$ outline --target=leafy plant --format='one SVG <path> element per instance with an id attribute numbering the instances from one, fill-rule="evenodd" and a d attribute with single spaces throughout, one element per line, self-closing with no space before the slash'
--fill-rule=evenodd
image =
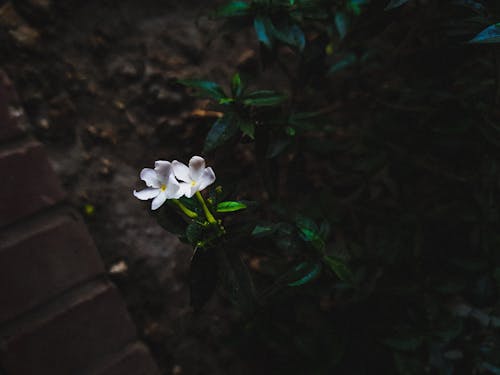
<path id="1" fill-rule="evenodd" d="M 499 304 L 500 145 L 499 112 L 500 97 L 498 3 L 493 1 L 461 0 L 457 1 L 255 0 L 228 2 L 212 14 L 224 24 L 221 33 L 253 28 L 263 75 L 233 74 L 227 88 L 210 81 L 192 79 L 179 82 L 212 101 L 210 105 L 223 114 L 205 132 L 205 153 L 227 164 L 218 175 L 231 174 L 234 185 L 227 197 L 217 188 L 207 194 L 205 208 L 199 199 L 182 198 L 178 201 L 200 218 L 209 210 L 215 223 L 188 218 L 172 220 L 172 211 L 160 211 L 159 223 L 194 246 L 191 283 L 193 305 L 199 310 L 216 288 L 233 303 L 246 327 L 241 334 L 240 350 L 262 351 L 279 373 L 349 374 L 496 373 L 500 367 Z M 231 163 L 242 149 L 251 154 L 245 171 Z"/>

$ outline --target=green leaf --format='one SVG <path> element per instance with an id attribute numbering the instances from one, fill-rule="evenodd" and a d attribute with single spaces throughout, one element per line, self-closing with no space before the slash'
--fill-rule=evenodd
<path id="1" fill-rule="evenodd" d="M 363 5 L 367 4 L 368 1 L 366 0 L 351 0 L 346 4 L 346 8 L 351 11 L 354 15 L 359 16 L 361 13 L 361 5 Z"/>
<path id="2" fill-rule="evenodd" d="M 271 90 L 258 90 L 260 91 L 255 91 L 249 94 L 245 97 L 243 101 L 244 105 L 251 106 L 259 107 L 266 106 L 275 106 L 280 104 L 287 99 L 286 95 L 281 94 Z"/>
<path id="3" fill-rule="evenodd" d="M 482 31 L 478 34 L 471 40 L 468 43 L 481 44 L 500 43 L 500 23 L 496 23 L 496 24 L 491 25 Z"/>
<path id="4" fill-rule="evenodd" d="M 218 281 L 217 260 L 213 249 L 196 248 L 193 254 L 190 265 L 190 273 L 189 277 L 190 283 L 190 302 L 195 311 L 199 310 L 203 307 L 213 294 L 215 290 Z"/>
<path id="5" fill-rule="evenodd" d="M 306 284 L 316 279 L 320 274 L 322 268 L 320 263 L 303 262 L 301 263 L 293 269 L 294 276 L 299 278 L 294 281 L 289 282 L 287 286 L 293 286 L 291 287 L 300 286 Z"/>
<path id="6" fill-rule="evenodd" d="M 213 150 L 226 142 L 236 135 L 238 131 L 238 126 L 237 122 L 234 117 L 235 116 L 226 115 L 215 122 L 207 135 L 205 142 L 204 149 L 205 153 Z"/>
<path id="7" fill-rule="evenodd" d="M 272 226 L 265 226 L 257 225 L 252 232 L 252 235 L 256 237 L 264 237 L 270 235 L 275 232 L 275 228 Z"/>
<path id="8" fill-rule="evenodd" d="M 332 65 L 329 70 L 328 73 L 330 75 L 338 72 L 352 66 L 353 65 L 357 62 L 357 58 L 356 55 L 351 53 L 347 55 L 343 58 L 337 62 Z"/>
<path id="9" fill-rule="evenodd" d="M 250 14 L 250 4 L 242 1 L 234 1 L 223 6 L 216 11 L 215 15 L 219 17 L 233 17 L 244 16 Z"/>
<path id="10" fill-rule="evenodd" d="M 226 201 L 224 202 L 220 202 L 217 206 L 217 212 L 221 213 L 232 212 L 238 211 L 247 208 L 247 205 L 241 202 L 235 201 Z"/>
<path id="11" fill-rule="evenodd" d="M 271 49 L 273 45 L 272 40 L 272 31 L 273 27 L 271 21 L 267 18 L 260 17 L 256 17 L 254 21 L 254 27 L 259 41 Z"/>
<path id="12" fill-rule="evenodd" d="M 219 248 L 215 249 L 217 253 L 220 276 L 220 279 L 228 292 L 231 300 L 244 314 L 250 314 L 254 311 L 256 299 L 255 290 L 252 279 L 250 275 L 247 267 L 240 257 L 237 251 Z"/>
<path id="13" fill-rule="evenodd" d="M 298 216 L 295 221 L 300 234 L 302 239 L 307 242 L 310 242 L 315 249 L 322 252 L 324 250 L 325 244 L 324 240 L 320 237 L 319 230 L 315 222 L 308 218 L 302 216 Z"/>
<path id="14" fill-rule="evenodd" d="M 486 370 L 495 375 L 500 375 L 500 367 L 495 366 L 487 362 L 482 362 L 481 365 L 482 368 Z"/>
<path id="15" fill-rule="evenodd" d="M 284 43 L 296 48 L 301 52 L 305 49 L 306 39 L 304 34 L 300 27 L 296 25 L 291 26 L 287 25 L 278 28 L 274 26 L 271 30 L 274 37 Z"/>
<path id="16" fill-rule="evenodd" d="M 308 130 L 312 127 L 321 123 L 322 124 L 325 122 L 320 120 L 322 120 L 321 115 L 316 112 L 297 112 L 299 113 L 294 113 L 289 116 L 288 121 L 289 124 L 292 125 L 295 130 Z"/>
<path id="17" fill-rule="evenodd" d="M 275 157 L 277 156 L 285 150 L 287 146 L 291 143 L 290 138 L 279 138 L 272 140 L 268 147 L 266 154 L 266 158 L 270 159 Z"/>
<path id="18" fill-rule="evenodd" d="M 171 233 L 180 235 L 185 233 L 187 225 L 181 218 L 179 214 L 177 213 L 176 208 L 169 205 L 163 205 L 160 209 L 151 212 L 156 218 L 159 225 L 164 229 Z"/>
<path id="19" fill-rule="evenodd" d="M 231 85 L 231 90 L 234 98 L 238 97 L 242 94 L 243 90 L 243 86 L 241 78 L 239 73 L 235 73 L 232 78 Z"/>
<path id="20" fill-rule="evenodd" d="M 186 231 L 186 236 L 188 240 L 193 246 L 197 246 L 198 242 L 203 240 L 205 231 L 205 229 L 202 225 L 198 223 L 193 221 L 187 226 Z"/>
<path id="21" fill-rule="evenodd" d="M 391 0 L 385 8 L 385 10 L 390 10 L 401 6 L 411 0 Z"/>
<path id="22" fill-rule="evenodd" d="M 352 272 L 350 270 L 343 261 L 339 259 L 332 256 L 324 256 L 324 260 L 330 268 L 337 276 L 340 280 L 347 282 L 352 282 L 353 278 Z"/>
<path id="23" fill-rule="evenodd" d="M 242 121 L 239 123 L 239 127 L 242 132 L 246 135 L 253 139 L 255 138 L 255 125 L 253 121 Z"/>
<path id="24" fill-rule="evenodd" d="M 197 89 L 203 95 L 213 99 L 220 100 L 226 98 L 226 95 L 222 89 L 217 83 L 209 81 L 193 79 L 188 79 L 186 80 L 179 80 L 178 82 L 183 85 L 189 87 Z"/>
<path id="25" fill-rule="evenodd" d="M 341 12 L 337 12 L 335 15 L 335 24 L 340 37 L 342 40 L 346 35 L 348 30 L 349 24 L 349 19 L 347 15 L 345 13 Z"/>

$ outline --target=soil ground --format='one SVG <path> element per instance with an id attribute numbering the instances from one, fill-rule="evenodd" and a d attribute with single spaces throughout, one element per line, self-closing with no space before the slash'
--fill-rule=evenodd
<path id="1" fill-rule="evenodd" d="M 251 34 L 222 37 L 216 33 L 217 24 L 205 17 L 215 5 L 215 1 L 116 1 L 110 0 L 76 1 L 26 0 L 0 3 L 0 68 L 4 69 L 15 83 L 35 137 L 45 143 L 55 168 L 69 194 L 71 203 L 83 213 L 112 278 L 121 290 L 139 330 L 139 334 L 149 345 L 164 374 L 236 374 L 254 373 L 228 343 L 234 318 L 222 299 L 216 298 L 199 314 L 194 314 L 189 306 L 188 272 L 191 249 L 160 228 L 148 212 L 148 205 L 135 199 L 131 190 L 141 187 L 138 175 L 141 168 L 151 166 L 156 159 L 177 159 L 187 161 L 189 157 L 200 152 L 204 135 L 213 118 L 198 110 L 207 104 L 193 98 L 175 81 L 188 77 L 208 77 L 213 81 L 225 82 L 238 65 L 254 65 L 254 56 L 248 46 L 255 43 Z"/>

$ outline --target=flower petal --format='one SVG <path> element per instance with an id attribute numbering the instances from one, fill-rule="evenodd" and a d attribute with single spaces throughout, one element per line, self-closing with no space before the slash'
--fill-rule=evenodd
<path id="1" fill-rule="evenodd" d="M 216 179 L 215 174 L 212 168 L 210 167 L 209 167 L 205 169 L 204 170 L 199 179 L 198 182 L 199 187 L 198 188 L 200 191 L 204 189 L 208 186 L 212 184 L 215 180 Z"/>
<path id="2" fill-rule="evenodd" d="M 184 191 L 179 183 L 175 178 L 175 177 L 171 176 L 169 179 L 166 190 L 165 192 L 166 192 L 167 199 L 177 199 L 184 195 Z"/>
<path id="3" fill-rule="evenodd" d="M 188 167 L 184 164 L 176 160 L 175 159 L 172 163 L 172 165 L 173 171 L 176 178 L 181 181 L 189 183 L 191 182 L 190 171 Z"/>
<path id="4" fill-rule="evenodd" d="M 153 169 L 149 168 L 145 168 L 141 170 L 140 175 L 141 180 L 145 182 L 148 187 L 159 188 L 161 184 L 160 183 L 158 179 L 157 174 Z"/>
<path id="5" fill-rule="evenodd" d="M 190 183 L 181 183 L 181 188 L 183 195 L 187 197 L 187 198 L 191 198 L 198 190 L 198 185 L 194 185 L 194 186 Z"/>
<path id="6" fill-rule="evenodd" d="M 151 209 L 154 210 L 158 209 L 160 206 L 164 204 L 167 199 L 167 196 L 166 191 L 161 191 L 153 200 L 151 205 Z"/>
<path id="7" fill-rule="evenodd" d="M 202 157 L 198 156 L 194 156 L 190 159 L 189 164 L 189 168 L 191 179 L 197 182 L 205 168 L 205 161 Z"/>
<path id="8" fill-rule="evenodd" d="M 154 198 L 160 193 L 160 189 L 156 188 L 145 188 L 144 190 L 138 191 L 134 190 L 133 193 L 135 197 L 141 200 L 146 200 Z"/>
<path id="9" fill-rule="evenodd" d="M 155 162 L 155 166 L 154 171 L 160 176 L 162 180 L 168 180 L 169 177 L 172 173 L 172 169 L 171 164 L 169 161 L 159 160 Z"/>

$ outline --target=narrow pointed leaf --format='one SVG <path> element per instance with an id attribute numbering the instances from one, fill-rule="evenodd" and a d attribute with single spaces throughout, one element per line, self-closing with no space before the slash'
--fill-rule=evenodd
<path id="1" fill-rule="evenodd" d="M 345 13 L 341 12 L 337 12 L 335 15 L 335 24 L 340 37 L 342 40 L 346 35 L 348 30 L 349 24 L 349 19 L 347 15 Z"/>
<path id="2" fill-rule="evenodd" d="M 222 213 L 239 211 L 244 209 L 247 208 L 247 205 L 241 202 L 235 201 L 226 201 L 224 202 L 220 202 L 217 206 L 217 212 Z"/>
<path id="3" fill-rule="evenodd" d="M 275 228 L 272 226 L 265 226 L 257 225 L 252 232 L 252 235 L 256 237 L 264 237 L 270 235 L 275 232 Z"/>
<path id="4" fill-rule="evenodd" d="M 233 17 L 244 16 L 250 14 L 250 4 L 243 1 L 233 1 L 223 6 L 216 11 L 215 15 L 219 17 Z"/>
<path id="5" fill-rule="evenodd" d="M 213 249 L 217 252 L 220 279 L 223 285 L 229 294 L 229 296 L 233 303 L 245 314 L 250 314 L 255 310 L 256 297 L 254 285 L 248 269 L 244 262 L 242 260 L 238 252 L 232 249 L 221 249 Z"/>
<path id="6" fill-rule="evenodd" d="M 496 24 L 491 25 L 482 31 L 473 38 L 469 43 L 479 44 L 500 43 L 500 23 L 496 23 Z"/>
<path id="7" fill-rule="evenodd" d="M 213 150 L 226 142 L 236 135 L 238 131 L 238 127 L 237 123 L 232 116 L 227 115 L 219 119 L 215 122 L 207 135 L 205 142 L 204 151 L 208 152 Z"/>
<path id="8" fill-rule="evenodd" d="M 234 97 L 238 97 L 242 94 L 243 88 L 243 86 L 241 78 L 239 73 L 237 73 L 233 75 L 231 83 L 231 90 Z"/>
<path id="9" fill-rule="evenodd" d="M 325 256 L 324 259 L 327 264 L 330 268 L 337 276 L 337 277 L 343 281 L 350 282 L 353 280 L 353 276 L 351 271 L 349 269 L 344 262 L 337 258 L 330 256 Z"/>
<path id="10" fill-rule="evenodd" d="M 248 136 L 252 139 L 256 138 L 255 137 L 255 124 L 251 121 L 241 121 L 239 124 L 240 129 L 243 133 L 244 134 Z"/>
<path id="11" fill-rule="evenodd" d="M 292 287 L 304 285 L 316 279 L 320 275 L 321 269 L 321 264 L 317 263 L 303 262 L 294 268 L 293 273 L 296 274 L 292 276 L 298 277 L 297 279 L 288 283 L 288 286 L 294 286 Z"/>
<path id="12" fill-rule="evenodd" d="M 302 30 L 296 25 L 290 26 L 286 25 L 281 27 L 275 27 L 271 29 L 274 37 L 284 43 L 296 48 L 301 52 L 304 50 L 306 42 L 305 36 Z"/>
<path id="13" fill-rule="evenodd" d="M 188 87 L 194 88 L 198 90 L 201 95 L 218 100 L 226 98 L 226 95 L 222 89 L 217 83 L 209 81 L 193 79 L 186 80 L 178 80 L 179 83 Z"/>
<path id="14" fill-rule="evenodd" d="M 243 102 L 245 105 L 250 106 L 260 107 L 265 106 L 275 106 L 280 104 L 288 98 L 284 95 L 270 90 L 261 90 L 257 91 L 251 93 L 246 96 Z"/>
<path id="15" fill-rule="evenodd" d="M 254 21 L 254 28 L 257 35 L 259 41 L 271 49 L 273 45 L 271 35 L 272 25 L 269 19 L 261 17 L 256 17 Z"/>
<path id="16" fill-rule="evenodd" d="M 391 0 L 385 8 L 385 10 L 390 10 L 401 6 L 406 3 L 410 1 L 411 0 Z"/>
<path id="17" fill-rule="evenodd" d="M 314 248 L 320 252 L 324 250 L 325 243 L 320 234 L 319 229 L 315 223 L 310 219 L 299 215 L 296 219 L 296 223 L 299 233 L 301 237 L 305 242 L 309 242 Z"/>
<path id="18" fill-rule="evenodd" d="M 336 73 L 352 66 L 357 62 L 357 56 L 353 54 L 349 54 L 331 66 L 328 72 L 329 75 Z"/>

